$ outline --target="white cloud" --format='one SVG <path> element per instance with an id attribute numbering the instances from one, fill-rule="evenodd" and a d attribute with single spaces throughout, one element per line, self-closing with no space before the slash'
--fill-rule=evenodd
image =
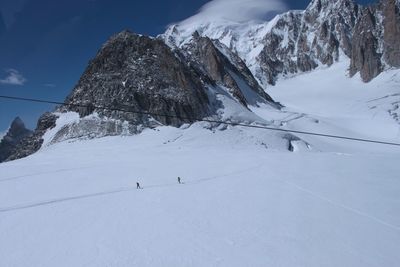
<path id="1" fill-rule="evenodd" d="M 263 19 L 272 13 L 276 13 L 288 10 L 288 7 L 283 0 L 213 0 L 203 6 L 200 10 L 198 14 L 188 19 L 189 20 L 201 20 L 206 21 L 227 20 L 237 22 L 243 22 L 253 20 L 258 20 Z"/>
<path id="2" fill-rule="evenodd" d="M 0 79 L 0 84 L 17 85 L 24 85 L 26 81 L 26 78 L 18 71 L 14 69 L 10 69 L 6 70 L 7 75 L 4 79 Z"/>

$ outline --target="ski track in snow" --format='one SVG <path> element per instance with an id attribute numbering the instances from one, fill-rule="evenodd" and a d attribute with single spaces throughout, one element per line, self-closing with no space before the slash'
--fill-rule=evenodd
<path id="1" fill-rule="evenodd" d="M 1 213 L 20 210 L 50 205 L 69 201 L 86 199 L 89 198 L 98 197 L 102 196 L 131 191 L 134 189 L 136 190 L 136 187 L 131 187 L 129 188 L 123 188 L 104 192 L 89 194 L 71 197 L 62 198 L 58 199 L 43 201 L 43 202 L 20 205 L 10 207 L 0 208 L 0 213 Z"/>
<path id="2" fill-rule="evenodd" d="M 400 232 L 400 227 L 396 226 L 378 218 L 356 209 L 339 203 L 332 200 L 328 198 L 321 196 L 314 192 L 298 185 L 292 182 L 282 180 L 282 182 L 294 187 L 299 190 L 312 196 L 320 200 L 328 203 L 334 206 L 341 208 L 365 218 L 369 219 L 375 222 L 384 226 L 388 227 L 397 232 Z"/>
<path id="3" fill-rule="evenodd" d="M 16 180 L 33 177 L 40 176 L 46 174 L 55 174 L 60 173 L 71 172 L 75 171 L 80 170 L 90 169 L 92 167 L 79 167 L 81 168 L 76 168 L 62 169 L 51 171 L 36 173 L 10 177 L 0 179 L 0 183 Z"/>
<path id="4" fill-rule="evenodd" d="M 47 200 L 35 203 L 30 203 L 8 207 L 0 207 L 0 213 L 8 212 L 38 207 L 56 204 L 65 202 L 69 201 L 80 200 L 90 198 L 98 197 L 130 191 L 134 191 L 139 190 L 135 187 L 129 187 L 108 191 L 102 192 L 62 198 L 50 200 Z M 183 184 L 192 185 L 217 179 L 229 177 L 233 174 L 237 174 L 244 173 L 250 170 L 253 170 L 262 166 L 263 165 L 259 165 L 253 167 L 218 176 L 214 176 L 206 178 L 201 178 L 187 181 L 182 183 Z M 141 189 L 145 189 L 162 188 L 174 186 L 182 186 L 175 183 L 167 183 L 163 184 L 150 185 L 142 187 Z M 61 170 L 54 172 L 47 172 L 41 174 L 52 174 L 61 172 L 66 171 L 71 171 L 83 169 L 83 168 L 75 169 Z M 8 181 L 16 178 L 11 178 L 9 179 L 4 179 L 0 181 Z M 26 177 L 25 175 L 21 177 Z"/>

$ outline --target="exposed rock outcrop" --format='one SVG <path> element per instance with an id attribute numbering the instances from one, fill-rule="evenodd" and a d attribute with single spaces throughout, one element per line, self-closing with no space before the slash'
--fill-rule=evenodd
<path id="1" fill-rule="evenodd" d="M 82 117 L 97 111 L 102 116 L 126 120 L 133 124 L 148 124 L 151 116 L 99 109 L 95 106 L 134 111 L 145 111 L 158 114 L 166 114 L 179 117 L 154 116 L 156 120 L 166 125 L 178 126 L 186 122 L 192 122 L 197 118 L 202 118 L 212 113 L 207 94 L 200 77 L 174 54 L 169 47 L 159 40 L 135 34 L 128 31 L 124 31 L 112 37 L 102 48 L 90 63 L 73 92 L 68 97 L 65 103 L 79 105 L 89 105 L 94 108 L 81 108 L 67 107 L 71 111 L 77 111 Z"/>
<path id="2" fill-rule="evenodd" d="M 30 132 L 30 134 L 26 136 L 17 143 L 11 152 L 5 160 L 9 161 L 26 157 L 38 151 L 41 147 L 43 143 L 43 137 L 46 131 L 56 126 L 56 121 L 58 117 L 52 113 L 49 112 L 44 114 L 39 118 L 37 126 L 34 132 Z"/>
<path id="3" fill-rule="evenodd" d="M 398 0 L 387 0 L 382 2 L 382 12 L 383 16 L 384 38 L 384 59 L 389 66 L 400 67 L 400 5 Z"/>
<path id="4" fill-rule="evenodd" d="M 223 44 L 217 40 L 213 41 L 207 37 L 201 37 L 196 31 L 193 36 L 193 39 L 178 50 L 182 53 L 186 61 L 202 75 L 207 77 L 213 82 L 226 88 L 232 96 L 238 100 L 243 106 L 254 105 L 264 102 L 273 102 L 272 98 L 264 91 L 255 79 L 246 65 L 236 54 L 232 52 Z"/>
<path id="5" fill-rule="evenodd" d="M 354 75 L 359 71 L 363 80 L 367 82 L 371 81 L 375 77 L 382 71 L 381 55 L 378 51 L 379 43 L 376 32 L 380 31 L 375 15 L 376 11 L 376 7 L 368 7 L 362 11 L 362 15 L 355 27 L 352 48 L 353 52 L 351 58 L 350 75 Z"/>
<path id="6" fill-rule="evenodd" d="M 339 60 L 340 52 L 343 51 L 345 55 L 350 56 L 352 53 L 351 38 L 351 33 L 357 19 L 359 11 L 359 6 L 350 0 L 313 0 L 305 11 L 291 11 L 277 17 L 273 23 L 271 29 L 266 35 L 263 42 L 264 47 L 257 59 L 259 63 L 261 71 L 259 75 L 266 76 L 268 84 L 274 84 L 280 75 L 286 76 L 297 73 L 310 71 L 321 65 L 325 65 L 329 66 Z"/>
<path id="7" fill-rule="evenodd" d="M 8 131 L 1 141 L 0 142 L 0 162 L 7 160 L 21 141 L 25 138 L 29 136 L 31 136 L 32 132 L 26 128 L 24 122 L 18 117 L 13 120 L 13 121 Z"/>
<path id="8" fill-rule="evenodd" d="M 362 9 L 361 15 L 355 27 L 353 34 L 353 53 L 351 57 L 350 75 L 355 75 L 358 71 L 364 81 L 369 82 L 381 73 L 385 68 L 396 67 L 400 67 L 400 14 L 399 10 L 400 4 L 397 0 L 381 0 L 379 3 Z"/>

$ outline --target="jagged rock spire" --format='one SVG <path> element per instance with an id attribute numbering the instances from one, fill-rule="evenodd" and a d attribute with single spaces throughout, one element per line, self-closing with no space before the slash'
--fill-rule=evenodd
<path id="1" fill-rule="evenodd" d="M 0 162 L 2 162 L 8 158 L 12 153 L 18 144 L 20 142 L 25 138 L 31 135 L 33 131 L 31 131 L 26 128 L 24 123 L 21 118 L 17 117 L 16 117 L 11 124 L 9 129 L 5 136 L 3 138 L 0 143 Z"/>

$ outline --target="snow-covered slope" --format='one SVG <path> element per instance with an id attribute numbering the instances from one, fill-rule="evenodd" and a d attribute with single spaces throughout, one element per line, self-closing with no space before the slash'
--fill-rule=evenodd
<path id="1" fill-rule="evenodd" d="M 307 143 L 291 140 L 294 153 L 288 151 L 288 142 L 279 134 L 264 130 L 239 127 L 211 128 L 209 124 L 197 123 L 179 128 L 165 127 L 144 130 L 140 135 L 112 137 L 90 140 L 71 139 L 51 145 L 52 132 L 47 132 L 48 142 L 39 152 L 27 158 L 0 165 L 0 251 L 1 265 L 8 266 L 285 266 L 352 266 L 397 267 L 400 260 L 398 249 L 400 241 L 400 167 L 398 163 L 400 148 L 396 147 L 304 136 Z M 330 67 L 282 81 L 271 93 L 287 107 L 280 111 L 267 106 L 252 107 L 254 114 L 244 107 L 240 110 L 233 99 L 225 94 L 218 95 L 225 106 L 220 115 L 226 119 L 236 118 L 250 123 L 259 120 L 289 129 L 307 130 L 400 142 L 399 125 L 393 114 L 397 113 L 399 71 L 385 72 L 366 87 L 359 77 L 343 78 L 348 62 L 341 62 Z M 58 120 L 57 124 L 75 120 L 71 113 L 63 122 Z M 140 182 L 143 190 L 136 190 L 136 182 Z M 182 177 L 183 184 L 177 184 L 177 176 Z"/>
<path id="2" fill-rule="evenodd" d="M 276 126 L 282 126 L 287 129 L 307 131 L 329 134 L 380 140 L 399 143 L 400 139 L 399 109 L 400 97 L 400 70 L 392 70 L 384 72 L 370 83 L 365 84 L 359 76 L 351 78 L 342 75 L 347 71 L 348 61 L 344 60 L 327 68 L 320 68 L 313 72 L 280 81 L 277 86 L 269 88 L 271 96 L 286 106 L 281 112 L 267 111 L 261 108 L 253 108 L 254 112 L 262 117 L 269 117 Z M 342 146 L 340 149 L 352 151 L 353 147 L 345 142 L 339 142 L 333 141 L 334 148 L 327 146 L 327 142 L 331 143 L 329 139 L 312 137 L 312 142 L 307 136 L 297 135 L 319 149 L 333 151 L 338 149 L 337 145 Z M 358 144 L 356 151 L 363 150 L 371 146 L 366 144 Z"/>
<path id="3" fill-rule="evenodd" d="M 63 142 L 47 148 L 28 158 L 1 165 L 0 174 L 0 254 L 3 266 L 275 266 L 397 266 L 399 259 L 400 226 L 399 205 L 400 188 L 398 154 L 290 153 L 270 150 L 249 137 L 247 130 L 241 128 L 215 133 L 193 125 L 190 129 L 162 128 L 157 131 L 147 130 L 139 136 L 127 137 L 110 137 L 82 142 Z M 140 182 L 144 190 L 136 190 L 136 181 Z M 177 185 L 177 176 L 182 177 L 183 185 Z M 260 138 L 268 133 L 259 130 Z"/>

